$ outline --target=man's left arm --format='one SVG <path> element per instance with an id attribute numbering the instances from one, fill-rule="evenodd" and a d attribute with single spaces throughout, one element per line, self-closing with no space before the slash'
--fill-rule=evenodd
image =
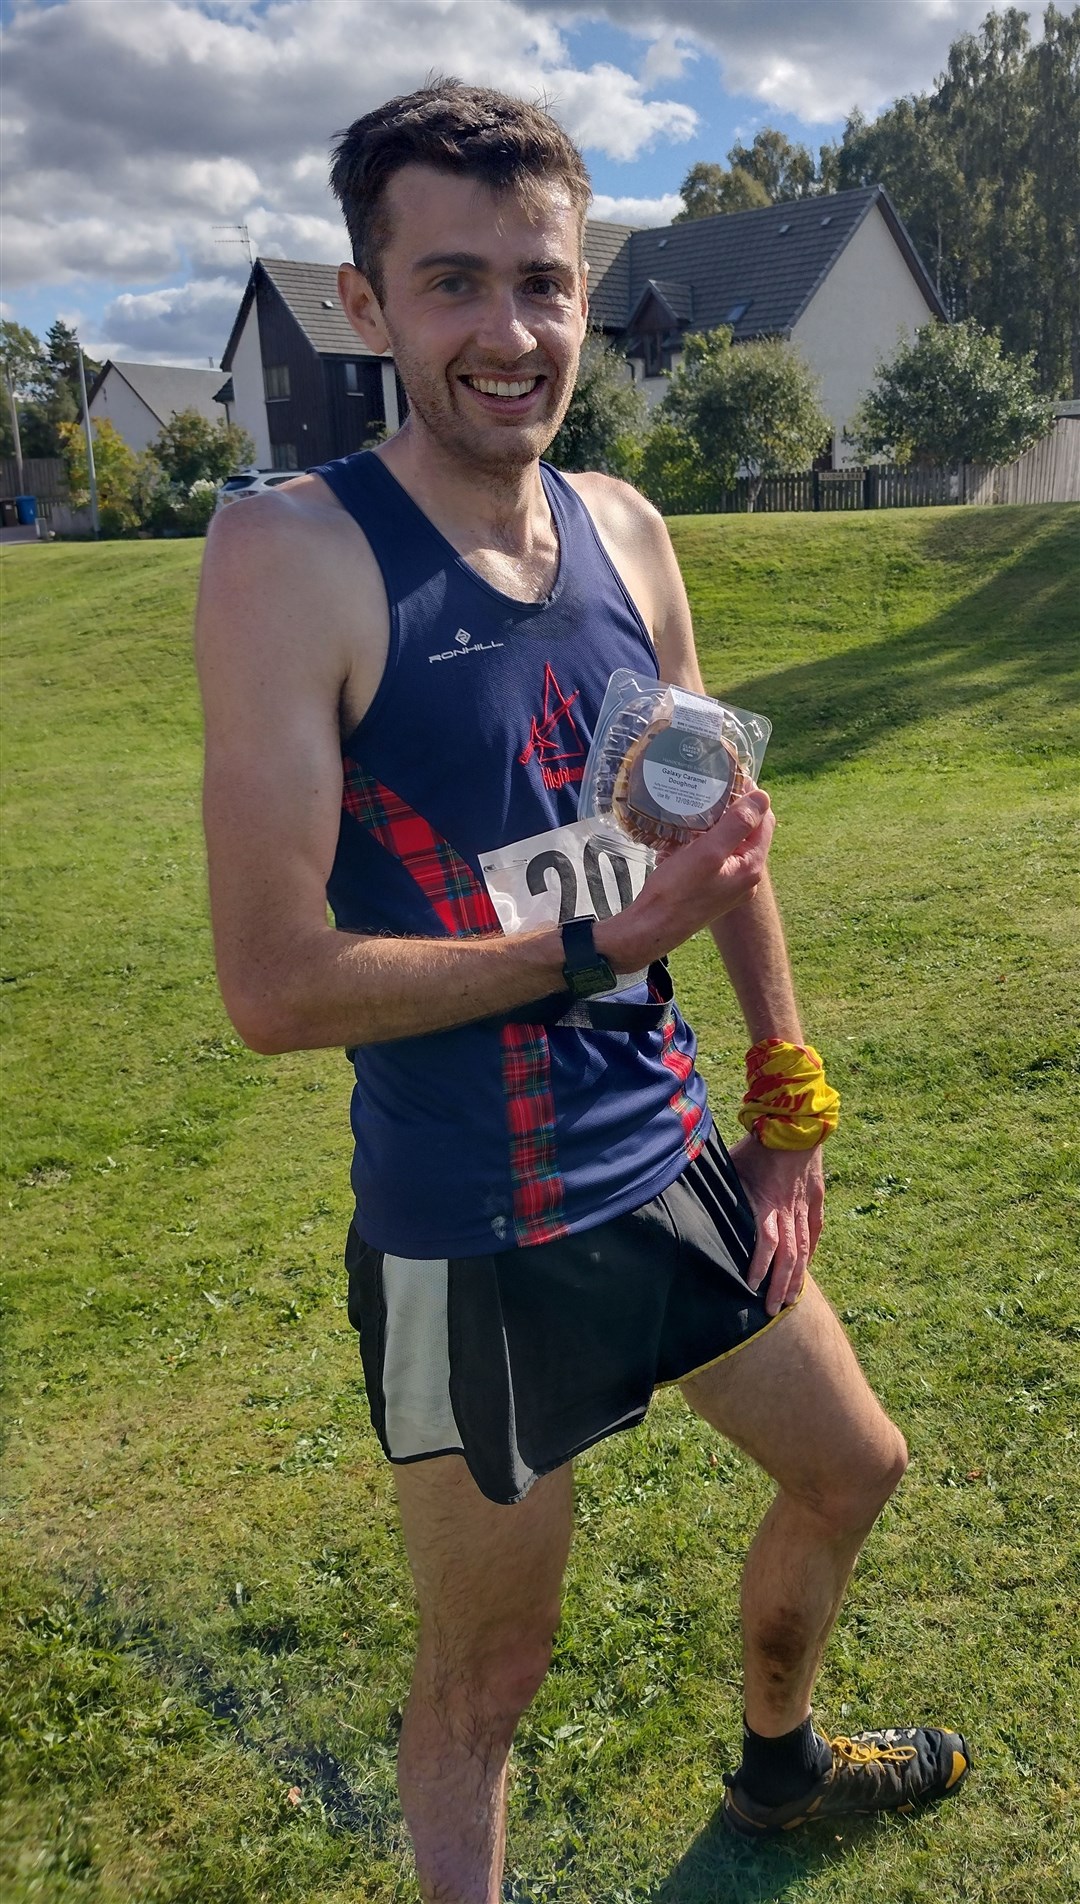
<path id="1" fill-rule="evenodd" d="M 661 679 L 704 694 L 694 641 L 691 614 L 681 573 L 664 520 L 643 498 L 623 484 L 592 477 L 576 479 L 598 522 L 604 540 L 653 634 Z M 824 1181 L 820 1144 L 808 1151 L 774 1151 L 749 1135 L 732 1146 L 731 1155 L 757 1220 L 758 1240 L 747 1278 L 756 1289 L 772 1267 L 766 1301 L 771 1316 L 798 1297 L 823 1226 Z M 804 1043 L 779 910 L 766 872 L 753 896 L 712 925 L 712 932 L 746 1023 L 751 1045 L 769 1037 Z"/>
<path id="2" fill-rule="evenodd" d="M 755 1289 L 773 1266 L 765 1301 L 771 1316 L 799 1295 L 823 1225 L 824 1181 L 820 1143 L 810 1150 L 784 1151 L 767 1148 L 748 1135 L 733 1146 L 730 1153 L 757 1219 L 757 1244 L 747 1278 Z M 801 1045 L 804 1041 L 779 911 L 767 871 L 753 896 L 710 928 L 745 1019 L 751 1045 L 771 1036 Z"/>

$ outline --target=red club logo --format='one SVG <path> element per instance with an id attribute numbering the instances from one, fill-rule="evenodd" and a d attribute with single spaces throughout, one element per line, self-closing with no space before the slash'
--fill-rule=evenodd
<path id="1" fill-rule="evenodd" d="M 543 710 L 540 718 L 532 716 L 528 741 L 518 758 L 522 765 L 528 765 L 535 752 L 540 764 L 543 783 L 549 790 L 556 790 L 569 783 L 583 779 L 586 749 L 577 730 L 571 710 L 574 702 L 579 698 L 580 689 L 568 696 L 561 690 L 550 664 L 545 664 Z"/>

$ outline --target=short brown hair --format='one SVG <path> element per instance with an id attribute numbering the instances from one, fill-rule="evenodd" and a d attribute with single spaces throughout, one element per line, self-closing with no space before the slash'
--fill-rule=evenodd
<path id="1" fill-rule="evenodd" d="M 410 162 L 478 179 L 497 191 L 512 191 L 529 203 L 541 183 L 555 181 L 565 185 L 582 224 L 592 191 L 587 171 L 576 147 L 547 110 L 491 89 L 469 86 L 454 78 L 439 78 L 421 90 L 389 100 L 336 136 L 330 182 L 345 215 L 355 263 L 381 297 L 381 252 L 391 235 L 385 205 L 386 186 L 394 174 Z"/>

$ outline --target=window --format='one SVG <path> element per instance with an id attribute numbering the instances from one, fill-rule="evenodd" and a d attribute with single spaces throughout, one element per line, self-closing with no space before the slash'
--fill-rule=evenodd
<path id="1" fill-rule="evenodd" d="M 355 362 L 346 362 L 344 366 L 345 388 L 347 395 L 362 395 L 359 376 L 359 365 Z"/>
<path id="2" fill-rule="evenodd" d="M 296 445 L 292 443 L 274 443 L 272 447 L 272 465 L 275 470 L 296 470 L 298 466 L 298 461 Z"/>
<path id="3" fill-rule="evenodd" d="M 290 398 L 290 381 L 288 365 L 264 366 L 264 383 L 266 400 L 271 401 Z"/>
<path id="4" fill-rule="evenodd" d="M 652 377 L 660 375 L 663 367 L 662 360 L 662 343 L 660 334 L 655 332 L 645 334 L 643 339 L 644 349 L 645 373 L 646 377 Z"/>
<path id="5" fill-rule="evenodd" d="M 723 320 L 724 324 L 734 325 L 738 323 L 745 314 L 752 300 L 746 299 L 732 305 L 725 315 Z"/>

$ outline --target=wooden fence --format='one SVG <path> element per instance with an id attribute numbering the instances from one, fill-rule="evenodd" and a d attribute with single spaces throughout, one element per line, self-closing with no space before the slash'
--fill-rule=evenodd
<path id="1" fill-rule="evenodd" d="M 11 500 L 20 493 L 36 497 L 38 518 L 49 527 L 56 527 L 61 533 L 82 516 L 80 512 L 73 512 L 70 507 L 65 465 L 60 458 L 23 458 L 23 486 L 20 492 L 18 484 L 18 466 L 13 456 L 0 458 L 0 497 Z"/>
<path id="2" fill-rule="evenodd" d="M 763 480 L 754 507 L 757 513 L 797 511 L 850 511 L 880 508 L 946 504 L 960 500 L 958 472 L 947 470 L 906 470 L 889 466 L 868 466 L 829 471 L 810 471 Z M 719 513 L 746 512 L 749 506 L 750 481 L 741 477 L 732 490 L 726 491 L 715 506 Z"/>
<path id="3" fill-rule="evenodd" d="M 965 466 L 962 501 L 983 504 L 1080 501 L 1080 416 L 1058 416 L 1051 433 L 1012 464 L 995 468 Z"/>

